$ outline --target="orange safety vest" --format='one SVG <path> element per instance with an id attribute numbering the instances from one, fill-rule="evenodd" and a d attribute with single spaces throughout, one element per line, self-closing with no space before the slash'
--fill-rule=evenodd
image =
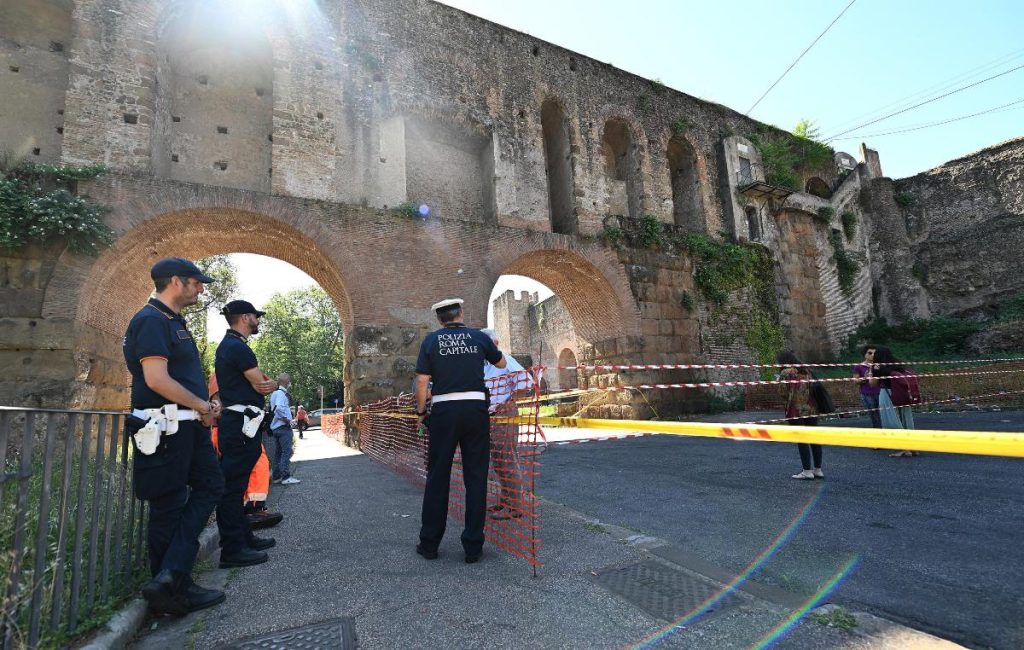
<path id="1" fill-rule="evenodd" d="M 246 492 L 243 501 L 265 501 L 269 493 L 270 477 L 270 464 L 263 445 L 261 441 L 261 452 L 250 476 Z M 210 377 L 208 384 L 209 393 L 212 397 L 219 392 L 215 372 Z M 218 426 L 213 426 L 211 430 L 211 439 L 218 457 L 220 456 L 218 441 Z"/>

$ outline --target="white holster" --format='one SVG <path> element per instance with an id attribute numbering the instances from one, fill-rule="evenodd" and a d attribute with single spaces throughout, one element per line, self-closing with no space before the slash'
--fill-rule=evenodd
<path id="1" fill-rule="evenodd" d="M 243 424 L 242 431 L 245 436 L 249 438 L 255 437 L 266 414 L 264 410 L 252 405 L 246 405 L 238 404 L 225 407 L 228 410 L 243 414 Z"/>
<path id="2" fill-rule="evenodd" d="M 200 419 L 195 411 L 188 409 L 179 409 L 177 404 L 167 404 L 162 407 L 146 409 L 135 409 L 132 414 L 137 418 L 147 420 L 146 424 L 133 434 L 133 438 L 138 449 L 143 455 L 152 455 L 156 451 L 162 435 L 172 435 L 178 432 L 178 422 Z"/>

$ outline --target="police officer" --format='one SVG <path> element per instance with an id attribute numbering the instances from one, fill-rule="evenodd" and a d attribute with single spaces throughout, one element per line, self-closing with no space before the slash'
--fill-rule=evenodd
<path id="1" fill-rule="evenodd" d="M 196 303 L 206 284 L 214 281 L 187 259 L 169 258 L 158 261 L 150 270 L 156 293 L 130 321 L 123 342 L 123 353 L 132 378 L 131 397 L 132 414 L 127 418 L 126 428 L 133 441 L 134 490 L 138 498 L 149 501 L 148 550 L 152 578 L 141 587 L 143 596 L 155 614 L 183 615 L 225 601 L 224 591 L 201 588 L 192 582 L 191 573 L 198 549 L 198 538 L 223 491 L 223 479 L 210 438 L 209 423 L 219 412 L 219 404 L 209 401 L 198 349 L 180 312 L 185 307 Z"/>
<path id="2" fill-rule="evenodd" d="M 266 562 L 268 557 L 264 550 L 275 545 L 275 539 L 255 537 L 244 511 L 244 495 L 249 478 L 262 450 L 262 434 L 261 419 L 264 415 L 264 396 L 276 390 L 278 383 L 268 378 L 259 368 L 256 357 L 246 340 L 259 331 L 259 320 L 264 314 L 247 301 L 235 300 L 226 304 L 222 310 L 230 327 L 216 350 L 215 371 L 223 407 L 219 422 L 218 442 L 221 455 L 220 464 L 225 484 L 223 494 L 217 506 L 217 518 L 221 545 L 220 568 L 252 566 Z"/>
<path id="3" fill-rule="evenodd" d="M 489 428 L 488 399 L 483 376 L 484 360 L 500 368 L 507 366 L 504 357 L 487 335 L 466 326 L 463 321 L 462 299 L 446 299 L 431 306 L 443 328 L 427 335 L 421 345 L 416 368 L 416 414 L 422 424 L 427 415 L 428 385 L 432 382 L 432 407 L 427 424 L 429 432 L 427 477 L 422 510 L 422 523 L 416 552 L 427 559 L 435 559 L 446 527 L 451 471 L 456 445 L 461 449 L 466 498 L 465 527 L 461 537 L 467 563 L 475 563 L 481 558 L 484 539 L 489 451 Z"/>

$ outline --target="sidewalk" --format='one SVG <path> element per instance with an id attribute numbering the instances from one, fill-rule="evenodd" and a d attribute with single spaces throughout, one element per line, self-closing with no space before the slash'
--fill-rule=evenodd
<path id="1" fill-rule="evenodd" d="M 542 570 L 536 579 L 525 563 L 488 547 L 480 564 L 464 565 L 457 524 L 450 524 L 438 561 L 426 561 L 415 554 L 421 492 L 363 456 L 312 430 L 299 442 L 293 472 L 303 483 L 272 490 L 271 508 L 286 514 L 283 524 L 267 532 L 278 540 L 267 564 L 240 570 L 209 570 L 199 579 L 203 585 L 226 585 L 227 603 L 176 621 L 162 620 L 135 644 L 135 648 L 179 647 L 214 648 L 253 636 L 350 616 L 360 648 L 429 647 L 621 647 L 636 644 L 663 628 L 668 621 L 654 613 L 680 606 L 685 590 L 715 589 L 730 576 L 700 562 L 696 555 L 630 531 L 599 523 L 558 504 L 541 503 Z M 658 647 L 746 648 L 767 637 L 801 599 L 792 594 L 736 592 L 723 608 L 666 637 Z M 807 620 L 775 647 L 802 648 L 838 647 L 862 650 L 904 647 L 955 647 L 895 625 L 861 618 L 855 634 Z"/>

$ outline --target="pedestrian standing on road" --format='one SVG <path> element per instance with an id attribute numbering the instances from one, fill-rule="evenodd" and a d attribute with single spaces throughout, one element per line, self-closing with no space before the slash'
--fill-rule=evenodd
<path id="1" fill-rule="evenodd" d="M 272 466 L 272 482 L 287 485 L 299 484 L 301 480 L 290 475 L 290 462 L 293 451 L 293 432 L 291 426 L 291 413 L 289 396 L 287 390 L 291 382 L 289 374 L 283 373 L 278 378 L 278 389 L 271 394 L 270 400 L 273 417 L 270 427 L 270 433 L 274 443 L 274 450 Z"/>
<path id="2" fill-rule="evenodd" d="M 895 356 L 887 346 L 877 346 L 874 361 L 869 378 L 869 384 L 880 389 L 879 400 L 880 419 L 882 428 L 891 429 L 914 429 L 915 427 L 912 408 L 908 406 L 897 407 L 893 404 L 891 376 L 894 371 L 905 372 L 906 368 Z M 893 458 L 918 456 L 918 452 L 910 450 L 898 450 L 888 455 Z"/>
<path id="3" fill-rule="evenodd" d="M 814 388 L 816 384 L 820 387 L 820 382 L 814 381 L 815 377 L 808 369 L 800 366 L 801 363 L 793 351 L 784 351 L 777 354 L 776 363 L 785 365 L 778 376 L 781 381 L 796 382 L 782 384 L 782 392 L 786 405 L 786 418 L 791 426 L 816 426 L 818 422 L 819 407 Z M 822 445 L 814 443 L 797 443 L 803 470 L 791 478 L 801 480 L 811 480 L 824 477 L 822 470 Z"/>
<path id="4" fill-rule="evenodd" d="M 304 438 L 303 434 L 309 428 L 308 419 L 308 415 L 302 404 L 297 405 L 296 417 L 296 421 L 300 440 Z"/>
<path id="5" fill-rule="evenodd" d="M 142 594 L 153 613 L 181 616 L 225 601 L 224 591 L 202 588 L 192 582 L 191 574 L 199 546 L 198 539 L 223 492 L 224 480 L 211 442 L 209 426 L 221 407 L 209 399 L 198 349 L 180 310 L 197 302 L 205 284 L 215 281 L 190 261 L 180 258 L 168 258 L 158 261 L 150 270 L 156 293 L 130 321 L 123 342 L 123 352 L 131 379 L 131 414 L 126 420 L 126 432 L 133 440 L 133 483 L 136 496 L 150 504 L 147 532 L 148 554 L 152 578 L 141 587 Z"/>
<path id="6" fill-rule="evenodd" d="M 862 348 L 863 361 L 853 366 L 853 375 L 859 378 L 859 395 L 862 403 L 868 411 L 873 428 L 882 428 L 879 407 L 880 386 L 872 386 L 868 379 L 870 374 L 876 352 L 878 346 L 869 344 Z"/>
<path id="7" fill-rule="evenodd" d="M 489 422 L 487 389 L 483 377 L 485 360 L 502 369 L 507 365 L 504 357 L 488 336 L 465 325 L 462 305 L 464 300 L 455 298 L 436 303 L 432 307 L 442 327 L 426 336 L 420 347 L 416 368 L 415 412 L 418 418 L 417 426 L 425 423 L 429 432 L 427 474 L 422 511 L 422 523 L 416 551 L 426 559 L 435 559 L 446 528 L 451 472 L 456 446 L 461 450 L 465 491 L 465 527 L 461 537 L 466 564 L 480 561 L 484 541 L 489 455 Z M 432 383 L 432 407 L 427 419 L 428 386 Z"/>
<path id="8" fill-rule="evenodd" d="M 488 507 L 489 516 L 496 521 L 519 517 L 528 509 L 530 496 L 526 493 L 519 462 L 518 449 L 519 425 L 513 422 L 492 422 L 490 433 L 491 462 L 500 487 L 500 501 Z M 489 413 L 500 418 L 512 418 L 518 414 L 517 403 L 511 399 L 514 392 L 533 388 L 533 380 L 518 361 L 508 354 L 503 354 L 506 364 L 505 368 L 499 368 L 486 361 L 484 368 L 484 378 L 487 383 L 490 395 Z M 489 336 L 496 347 L 500 348 L 500 342 L 494 329 L 483 329 L 482 332 Z M 498 379 L 512 373 L 516 375 L 510 378 Z"/>
<path id="9" fill-rule="evenodd" d="M 259 320 L 264 314 L 247 301 L 233 300 L 225 305 L 221 313 L 226 317 L 229 327 L 215 354 L 215 374 L 224 405 L 219 424 L 220 465 L 224 475 L 225 489 L 217 508 L 217 518 L 221 547 L 220 568 L 253 566 L 269 559 L 265 550 L 275 545 L 275 539 L 255 537 L 244 510 L 244 496 L 250 476 L 262 450 L 259 433 L 264 415 L 265 396 L 277 388 L 277 383 L 266 376 L 258 366 L 257 358 L 248 344 L 248 338 L 259 332 Z"/>

